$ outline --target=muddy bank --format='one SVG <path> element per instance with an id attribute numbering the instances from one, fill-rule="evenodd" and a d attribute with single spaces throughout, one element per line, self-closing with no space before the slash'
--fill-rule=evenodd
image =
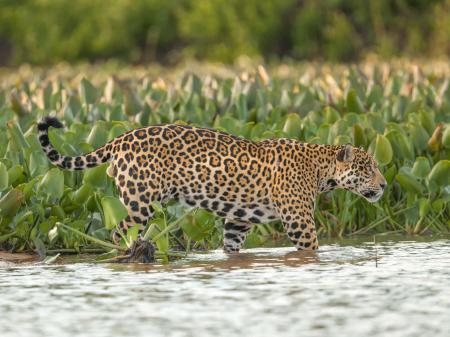
<path id="1" fill-rule="evenodd" d="M 0 251 L 0 265 L 3 263 L 24 263 L 35 262 L 39 261 L 39 257 L 36 255 L 29 254 L 25 253 L 11 253 L 4 251 Z"/>

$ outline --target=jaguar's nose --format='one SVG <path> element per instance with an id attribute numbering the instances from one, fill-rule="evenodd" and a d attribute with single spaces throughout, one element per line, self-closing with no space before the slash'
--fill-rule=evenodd
<path id="1" fill-rule="evenodd" d="M 385 190 L 383 189 L 386 187 L 386 183 L 381 183 L 380 185 L 381 189 Z"/>

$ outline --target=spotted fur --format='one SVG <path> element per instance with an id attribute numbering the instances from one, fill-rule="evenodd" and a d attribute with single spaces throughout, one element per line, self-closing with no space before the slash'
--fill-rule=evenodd
<path id="1" fill-rule="evenodd" d="M 319 193 L 339 188 L 343 188 L 362 196 L 373 203 L 382 196 L 386 182 L 373 159 L 367 152 L 349 145 L 341 146 L 310 144 L 288 139 L 274 139 L 255 142 L 222 132 L 189 126 L 173 125 L 151 126 L 130 131 L 118 137 L 91 153 L 75 157 L 64 156 L 57 152 L 49 142 L 48 127 L 63 127 L 56 119 L 47 117 L 38 123 L 39 139 L 43 149 L 53 164 L 65 169 L 80 170 L 110 162 L 107 174 L 115 179 L 121 200 L 128 210 L 128 217 L 119 224 L 124 234 L 131 225 L 140 224 L 143 229 L 148 219 L 152 217 L 153 210 L 149 204 L 153 201 L 164 202 L 170 200 L 176 200 L 191 207 L 198 207 L 208 210 L 225 219 L 224 232 L 224 250 L 229 253 L 239 251 L 252 224 L 264 223 L 281 219 L 289 238 L 298 249 L 315 250 L 319 247 L 314 222 L 315 199 Z"/>

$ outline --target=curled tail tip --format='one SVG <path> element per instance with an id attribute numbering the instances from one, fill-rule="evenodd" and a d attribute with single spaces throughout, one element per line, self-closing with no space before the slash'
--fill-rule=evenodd
<path id="1" fill-rule="evenodd" d="M 54 127 L 55 128 L 62 128 L 63 126 L 63 124 L 55 117 L 45 116 L 47 117 L 43 117 L 38 123 L 37 126 L 39 131 L 47 131 L 50 126 Z"/>

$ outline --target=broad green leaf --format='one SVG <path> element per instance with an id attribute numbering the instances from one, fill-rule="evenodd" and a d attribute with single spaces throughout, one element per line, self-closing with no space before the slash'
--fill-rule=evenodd
<path id="1" fill-rule="evenodd" d="M 39 191 L 45 194 L 49 197 L 55 199 L 59 199 L 63 196 L 64 190 L 64 175 L 61 170 L 57 168 L 53 168 L 45 174 L 40 183 L 39 187 Z"/>
<path id="2" fill-rule="evenodd" d="M 83 78 L 80 83 L 79 88 L 79 93 L 82 101 L 84 105 L 93 104 L 96 102 L 97 98 L 97 89 L 85 78 Z"/>
<path id="3" fill-rule="evenodd" d="M 39 175 L 44 174 L 48 171 L 49 161 L 47 157 L 41 152 L 43 151 L 38 152 L 34 151 L 30 151 L 29 158 L 29 170 L 32 177 L 35 177 Z"/>
<path id="4" fill-rule="evenodd" d="M 439 213 L 440 213 L 446 209 L 447 203 L 445 199 L 440 198 L 432 202 L 431 207 L 434 212 Z"/>
<path id="5" fill-rule="evenodd" d="M 25 178 L 24 169 L 22 165 L 16 165 L 8 169 L 8 176 L 9 184 L 13 186 L 15 186 L 20 183 L 24 181 Z"/>
<path id="6" fill-rule="evenodd" d="M 420 122 L 420 123 L 425 129 L 429 134 L 432 134 L 435 129 L 436 125 L 434 121 L 434 113 L 431 111 L 429 111 L 421 110 L 419 114 Z"/>
<path id="7" fill-rule="evenodd" d="M 186 234 L 191 240 L 198 241 L 202 240 L 208 236 L 211 232 L 215 225 L 214 216 L 210 213 L 204 210 L 199 209 L 192 215 L 187 217 L 181 222 L 181 226 L 183 230 Z"/>
<path id="8" fill-rule="evenodd" d="M 330 107 L 326 107 L 324 110 L 325 120 L 326 123 L 331 124 L 335 123 L 336 121 L 340 119 L 340 116 L 338 112 L 334 108 Z"/>
<path id="9" fill-rule="evenodd" d="M 88 169 L 84 172 L 83 182 L 89 184 L 93 187 L 100 188 L 105 188 L 107 185 L 107 177 L 106 170 L 108 166 L 108 165 L 104 164 L 102 165 Z"/>
<path id="10" fill-rule="evenodd" d="M 396 177 L 396 179 L 402 188 L 406 191 L 415 194 L 422 195 L 423 191 L 423 186 L 413 174 L 408 169 L 403 167 L 400 170 Z"/>
<path id="11" fill-rule="evenodd" d="M 360 99 L 357 95 L 355 90 L 351 88 L 347 94 L 347 112 L 363 113 L 365 110 L 363 104 Z"/>
<path id="12" fill-rule="evenodd" d="M 287 115 L 286 120 L 284 124 L 283 131 L 285 133 L 287 138 L 297 138 L 300 136 L 301 132 L 301 119 L 299 115 L 295 113 L 291 113 Z"/>
<path id="13" fill-rule="evenodd" d="M 377 162 L 381 165 L 386 165 L 390 163 L 392 159 L 393 155 L 393 153 L 391 145 L 389 141 L 385 136 L 381 135 L 377 135 L 377 139 L 376 140 L 374 156 Z"/>
<path id="14" fill-rule="evenodd" d="M 22 192 L 18 189 L 12 189 L 0 199 L 0 218 L 5 217 L 10 217 L 14 216 L 19 209 L 23 201 L 24 197 Z"/>
<path id="15" fill-rule="evenodd" d="M 116 124 L 109 130 L 108 137 L 108 139 L 111 140 L 125 133 L 129 130 L 126 126 L 121 123 L 119 124 L 120 123 Z"/>
<path id="16" fill-rule="evenodd" d="M 360 124 L 354 124 L 352 128 L 353 136 L 353 142 L 354 146 L 359 147 L 366 147 L 367 145 L 367 139 L 363 129 Z"/>
<path id="17" fill-rule="evenodd" d="M 411 140 L 415 147 L 416 151 L 422 151 L 426 149 L 429 136 L 425 129 L 419 124 L 415 123 L 414 123 L 410 125 L 410 128 Z"/>
<path id="18" fill-rule="evenodd" d="M 450 160 L 440 160 L 439 162 L 434 165 L 431 171 L 428 176 L 429 183 L 433 183 L 439 186 L 445 186 L 450 185 Z"/>
<path id="19" fill-rule="evenodd" d="M 397 170 L 395 165 L 391 165 L 384 173 L 385 174 L 383 174 L 388 184 L 388 185 L 392 184 L 392 183 L 394 179 L 396 174 L 397 174 Z"/>
<path id="20" fill-rule="evenodd" d="M 13 147 L 15 151 L 20 152 L 24 149 L 29 148 L 30 146 L 26 140 L 24 135 L 20 127 L 17 123 L 11 121 L 7 123 L 8 137 L 10 139 L 10 143 Z"/>
<path id="21" fill-rule="evenodd" d="M 128 215 L 127 210 L 120 200 L 118 198 L 110 196 L 106 196 L 101 199 L 101 203 L 103 211 L 105 222 L 105 228 L 110 229 L 116 228 L 117 225 Z"/>
<path id="22" fill-rule="evenodd" d="M 414 158 L 414 154 L 411 143 L 407 139 L 404 134 L 396 130 L 391 131 L 387 132 L 386 137 L 390 142 L 392 147 L 397 159 L 404 160 L 404 159 L 413 160 Z"/>
<path id="23" fill-rule="evenodd" d="M 421 178 L 425 178 L 429 173 L 431 169 L 429 161 L 426 157 L 417 157 L 411 172 L 417 177 Z"/>
<path id="24" fill-rule="evenodd" d="M 87 143 L 91 145 L 96 149 L 104 145 L 107 141 L 107 133 L 108 135 L 106 123 L 102 122 L 103 121 L 99 121 L 94 124 L 94 125 L 87 139 Z"/>
<path id="25" fill-rule="evenodd" d="M 93 192 L 91 186 L 88 184 L 83 184 L 78 190 L 74 192 L 73 196 L 73 200 L 76 204 L 81 205 L 85 203 L 92 194 Z"/>

